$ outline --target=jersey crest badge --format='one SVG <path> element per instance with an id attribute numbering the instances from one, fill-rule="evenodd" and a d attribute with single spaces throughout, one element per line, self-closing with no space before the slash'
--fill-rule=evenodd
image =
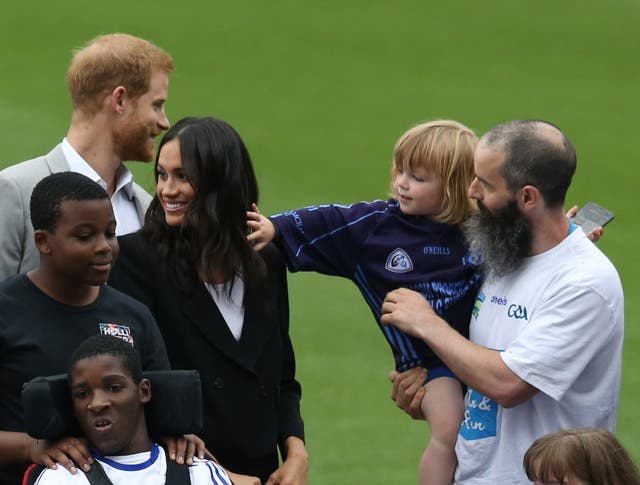
<path id="1" fill-rule="evenodd" d="M 390 271 L 396 273 L 404 273 L 409 272 L 413 270 L 413 264 L 411 259 L 407 253 L 401 248 L 397 248 L 389 255 L 387 259 L 385 264 L 385 268 Z"/>

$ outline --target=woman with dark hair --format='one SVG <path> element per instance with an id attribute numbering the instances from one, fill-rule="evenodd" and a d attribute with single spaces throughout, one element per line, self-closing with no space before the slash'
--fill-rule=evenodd
<path id="1" fill-rule="evenodd" d="M 108 283 L 145 303 L 155 316 L 165 341 L 172 369 L 198 369 L 202 378 L 204 414 L 203 438 L 208 448 L 224 467 L 231 471 L 231 477 L 237 485 L 257 483 L 255 477 L 268 484 L 307 484 L 307 458 L 304 442 L 303 424 L 299 407 L 301 388 L 295 378 L 295 359 L 288 331 L 289 319 L 286 272 L 277 250 L 271 245 L 256 253 L 246 239 L 246 213 L 258 199 L 258 188 L 248 151 L 236 131 L 223 121 L 212 118 L 184 118 L 176 123 L 163 137 L 155 164 L 156 194 L 146 214 L 144 226 L 139 232 L 119 238 L 120 256 Z M 284 462 L 279 467 L 278 446 Z"/>

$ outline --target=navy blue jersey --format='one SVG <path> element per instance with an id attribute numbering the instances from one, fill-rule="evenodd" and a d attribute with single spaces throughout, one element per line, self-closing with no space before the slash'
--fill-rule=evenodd
<path id="1" fill-rule="evenodd" d="M 434 222 L 422 216 L 409 216 L 401 213 L 398 202 L 393 200 L 365 202 L 347 205 L 334 204 L 308 207 L 275 215 L 270 218 L 277 228 L 276 243 L 283 255 L 290 271 L 311 271 L 348 278 L 356 284 L 364 297 L 392 349 L 397 370 L 402 371 L 418 366 L 430 368 L 443 364 L 423 341 L 407 335 L 392 326 L 384 327 L 380 324 L 381 308 L 384 298 L 389 291 L 402 287 L 420 292 L 429 302 L 436 312 L 461 334 L 467 337 L 472 307 L 481 281 L 481 275 L 475 261 L 470 257 L 464 237 L 458 226 Z"/>

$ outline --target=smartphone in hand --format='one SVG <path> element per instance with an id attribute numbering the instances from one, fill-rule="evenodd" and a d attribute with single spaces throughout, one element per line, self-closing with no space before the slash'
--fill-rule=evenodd
<path id="1" fill-rule="evenodd" d="M 614 213 L 594 202 L 587 202 L 571 219 L 571 221 L 580 226 L 587 235 L 597 227 L 603 227 L 612 220 L 614 219 Z"/>

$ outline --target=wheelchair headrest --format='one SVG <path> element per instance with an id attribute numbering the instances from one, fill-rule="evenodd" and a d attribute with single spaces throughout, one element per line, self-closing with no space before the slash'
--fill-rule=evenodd
<path id="1" fill-rule="evenodd" d="M 143 371 L 143 377 L 150 380 L 152 396 L 145 409 L 148 431 L 150 435 L 159 437 L 169 435 L 195 434 L 201 431 L 203 422 L 202 409 L 202 393 L 199 373 L 194 370 L 173 370 L 169 371 Z M 22 401 L 26 430 L 28 434 L 37 439 L 53 440 L 66 436 L 78 436 L 82 434 L 78 423 L 74 415 L 69 382 L 66 374 L 45 377 L 36 377 L 23 385 L 22 394 Z"/>

